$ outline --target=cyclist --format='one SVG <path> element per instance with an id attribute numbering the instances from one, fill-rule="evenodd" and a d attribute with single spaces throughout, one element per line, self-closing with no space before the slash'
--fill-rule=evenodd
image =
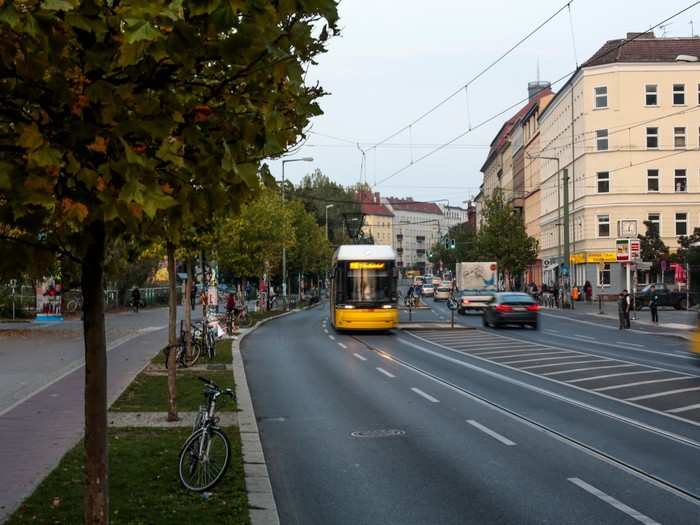
<path id="1" fill-rule="evenodd" d="M 131 293 L 132 302 L 132 306 L 134 310 L 134 311 L 138 313 L 139 308 L 141 299 L 141 294 L 139 288 L 135 285 Z"/>
<path id="2" fill-rule="evenodd" d="M 227 326 L 230 332 L 232 332 L 234 328 L 234 322 L 236 315 L 237 307 L 235 294 L 232 292 L 230 292 L 227 298 L 226 306 L 227 320 Z"/>

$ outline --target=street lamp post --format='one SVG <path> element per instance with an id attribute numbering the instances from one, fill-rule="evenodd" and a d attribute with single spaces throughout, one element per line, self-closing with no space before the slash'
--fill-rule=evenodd
<path id="1" fill-rule="evenodd" d="M 282 160 L 282 201 L 285 202 L 285 164 L 292 162 L 312 162 L 314 159 L 311 157 L 302 157 L 304 158 Z M 286 306 L 287 292 L 287 282 L 286 259 L 286 245 L 287 244 L 283 243 L 282 252 L 282 262 L 283 267 L 282 269 L 283 279 L 282 288 L 284 302 Z"/>
<path id="2" fill-rule="evenodd" d="M 328 210 L 333 207 L 334 207 L 334 204 L 329 204 L 325 206 L 325 233 L 326 239 L 327 241 L 329 237 L 328 232 Z"/>

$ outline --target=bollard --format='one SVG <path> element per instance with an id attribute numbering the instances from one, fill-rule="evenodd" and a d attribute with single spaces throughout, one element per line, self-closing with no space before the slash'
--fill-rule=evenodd
<path id="1" fill-rule="evenodd" d="M 455 313 L 454 309 L 451 309 L 451 329 L 454 329 L 454 323 Z"/>

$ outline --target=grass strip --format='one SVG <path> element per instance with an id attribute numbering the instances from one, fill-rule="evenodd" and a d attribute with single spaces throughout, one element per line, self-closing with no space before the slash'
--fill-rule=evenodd
<path id="1" fill-rule="evenodd" d="M 142 428 L 112 429 L 109 434 L 110 522 L 114 525 L 143 525 L 148 524 L 191 525 L 195 521 L 198 525 L 249 524 L 249 518 L 238 427 L 224 429 L 232 444 L 232 460 L 229 469 L 207 499 L 198 494 L 190 493 L 181 487 L 177 472 L 178 453 L 189 434 L 189 429 L 160 429 Z M 59 464 L 10 518 L 7 525 L 42 524 L 83 524 L 84 492 L 83 446 L 82 442 L 64 456 Z"/>
<path id="2" fill-rule="evenodd" d="M 215 354 L 212 359 L 201 353 L 196 365 L 217 364 L 232 364 L 231 344 L 231 340 L 220 340 L 215 343 Z M 150 361 L 154 364 L 165 365 L 165 354 L 161 351 Z"/>
<path id="3" fill-rule="evenodd" d="M 119 412 L 166 412 L 168 408 L 168 398 L 167 375 L 164 373 L 156 375 L 144 371 L 139 374 L 112 406 L 109 410 Z M 178 411 L 197 411 L 199 406 L 206 402 L 203 395 L 204 383 L 198 380 L 198 375 L 210 379 L 221 388 L 233 388 L 233 371 L 191 371 L 178 369 L 176 386 Z M 217 405 L 217 411 L 228 411 L 236 409 L 236 403 L 228 397 L 223 397 Z"/>

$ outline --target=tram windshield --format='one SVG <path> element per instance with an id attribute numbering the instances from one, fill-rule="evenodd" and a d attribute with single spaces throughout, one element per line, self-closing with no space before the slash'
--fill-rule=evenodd
<path id="1" fill-rule="evenodd" d="M 350 262 L 345 265 L 343 277 L 339 283 L 337 299 L 338 303 L 388 303 L 396 301 L 396 292 L 397 284 L 392 263 L 384 262 L 356 264 Z"/>

